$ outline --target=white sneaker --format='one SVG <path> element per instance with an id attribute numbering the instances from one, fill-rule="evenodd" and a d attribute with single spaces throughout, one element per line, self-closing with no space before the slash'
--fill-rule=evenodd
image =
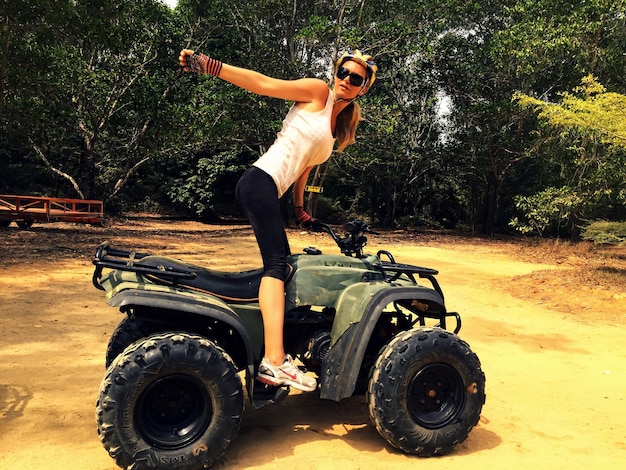
<path id="1" fill-rule="evenodd" d="M 287 355 L 283 363 L 279 366 L 274 366 L 268 358 L 263 358 L 258 370 L 257 379 L 262 382 L 269 385 L 276 386 L 288 385 L 303 391 L 314 391 L 317 387 L 317 383 L 316 379 L 305 375 L 294 363 L 291 356 Z"/>

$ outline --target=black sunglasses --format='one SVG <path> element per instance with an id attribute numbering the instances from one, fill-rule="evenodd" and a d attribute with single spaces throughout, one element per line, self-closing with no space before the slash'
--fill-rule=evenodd
<path id="1" fill-rule="evenodd" d="M 336 77 L 343 81 L 347 77 L 349 77 L 349 81 L 352 86 L 358 87 L 362 85 L 364 81 L 364 77 L 356 73 L 352 73 L 344 67 L 340 66 L 337 71 Z"/>

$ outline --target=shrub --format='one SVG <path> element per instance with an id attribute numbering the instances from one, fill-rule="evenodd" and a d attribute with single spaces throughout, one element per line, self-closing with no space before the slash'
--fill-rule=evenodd
<path id="1" fill-rule="evenodd" d="M 584 227 L 582 229 L 581 237 L 585 240 L 592 241 L 593 243 L 600 244 L 620 245 L 626 243 L 626 222 L 595 221 Z"/>

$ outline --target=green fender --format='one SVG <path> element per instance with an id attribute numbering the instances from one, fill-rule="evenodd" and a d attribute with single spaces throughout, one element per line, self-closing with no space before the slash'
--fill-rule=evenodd
<path id="1" fill-rule="evenodd" d="M 321 398 L 337 401 L 353 395 L 367 346 L 376 326 L 378 320 L 386 306 L 395 301 L 406 299 L 415 299 L 438 305 L 445 311 L 444 301 L 441 295 L 433 289 L 417 286 L 389 285 L 385 288 L 381 288 L 379 283 L 373 283 L 368 290 L 367 286 L 351 286 L 342 302 L 346 312 L 338 310 L 331 334 L 332 338 L 332 345 L 324 361 L 320 378 L 321 386 Z"/>
<path id="2" fill-rule="evenodd" d="M 110 306 L 117 307 L 122 311 L 126 311 L 132 307 L 143 307 L 187 313 L 214 319 L 230 326 L 241 336 L 246 348 L 247 365 L 253 369 L 261 350 L 262 344 L 262 321 L 260 315 L 254 316 L 240 316 L 228 306 L 216 298 L 208 299 L 200 298 L 197 294 L 186 298 L 182 301 L 180 293 L 134 289 L 127 289 L 118 293 L 107 301 Z"/>
<path id="3" fill-rule="evenodd" d="M 352 324 L 361 321 L 370 305 L 372 299 L 379 291 L 391 288 L 389 283 L 381 282 L 364 282 L 345 288 L 336 305 L 336 314 L 331 333 L 331 346 L 337 341 Z"/>
<path id="4" fill-rule="evenodd" d="M 214 316 L 212 312 L 221 312 L 219 320 L 225 322 L 237 330 L 245 341 L 247 336 L 251 341 L 245 345 L 256 358 L 260 355 L 263 342 L 263 326 L 258 304 L 251 304 L 229 305 L 221 299 L 208 293 L 193 291 L 186 287 L 179 287 L 154 282 L 146 277 L 134 272 L 118 270 L 113 270 L 104 275 L 100 282 L 106 293 L 107 302 L 110 306 L 119 307 L 129 307 L 133 305 L 138 305 L 197 314 L 208 317 Z"/>

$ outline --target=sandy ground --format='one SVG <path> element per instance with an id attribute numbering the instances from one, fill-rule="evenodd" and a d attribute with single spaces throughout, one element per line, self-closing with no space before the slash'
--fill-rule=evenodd
<path id="1" fill-rule="evenodd" d="M 576 273 L 608 271 L 626 274 L 623 256 L 594 267 L 557 256 L 522 254 L 514 243 L 465 241 L 461 239 L 396 235 L 370 236 L 369 253 L 388 248 L 398 261 L 437 268 L 449 310 L 458 310 L 464 319 L 460 335 L 480 357 L 487 379 L 487 398 L 479 425 L 450 456 L 426 459 L 402 455 L 386 444 L 370 423 L 364 398 L 357 396 L 337 403 L 319 399 L 319 393 L 292 393 L 282 405 L 257 410 L 245 409 L 240 434 L 214 469 L 407 469 L 518 469 L 624 468 L 626 461 L 626 299 L 624 285 L 609 287 L 577 281 Z M 260 263 L 251 233 L 246 227 L 216 227 L 196 223 L 135 220 L 100 228 L 59 224 L 39 225 L 25 232 L 12 226 L 0 232 L 0 469 L 72 469 L 107 470 L 117 468 L 98 440 L 94 416 L 96 395 L 104 372 L 104 354 L 109 336 L 122 317 L 91 284 L 91 256 L 96 245 L 107 238 L 122 247 L 165 253 L 212 267 L 236 270 L 257 267 Z M 322 235 L 289 231 L 293 252 L 312 244 L 332 253 L 334 248 Z"/>

